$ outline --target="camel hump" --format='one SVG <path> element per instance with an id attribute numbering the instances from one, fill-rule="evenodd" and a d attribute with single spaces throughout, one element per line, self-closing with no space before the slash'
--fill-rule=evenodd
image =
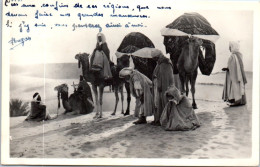
<path id="1" fill-rule="evenodd" d="M 157 63 L 156 62 L 156 61 L 150 58 L 144 58 L 132 56 L 135 67 L 135 69 L 136 69 L 140 72 L 146 76 L 151 80 L 152 79 L 152 75 Z"/>

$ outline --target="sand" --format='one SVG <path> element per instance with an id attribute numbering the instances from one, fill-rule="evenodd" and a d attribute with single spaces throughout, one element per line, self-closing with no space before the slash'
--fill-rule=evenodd
<path id="1" fill-rule="evenodd" d="M 230 108 L 221 100 L 224 78 L 223 72 L 209 77 L 199 76 L 196 87 L 196 101 L 199 108 L 195 111 L 201 123 L 201 127 L 193 131 L 166 131 L 160 127 L 149 125 L 151 124 L 135 125 L 131 123 L 137 119 L 132 116 L 134 115 L 126 116 L 121 115 L 121 104 L 119 103 L 116 116 L 111 116 L 114 106 L 114 94 L 107 92 L 104 95 L 104 114 L 102 119 L 98 120 L 93 120 L 94 113 L 86 115 L 63 115 L 64 108 L 59 110 L 60 116 L 55 120 L 40 122 L 24 122 L 25 117 L 14 117 L 10 118 L 10 131 L 11 135 L 10 148 L 11 157 L 34 158 L 97 158 L 101 157 L 112 158 L 180 158 L 213 159 L 236 158 L 250 158 L 252 149 L 251 147 L 252 101 L 252 75 L 248 76 L 249 82 L 246 89 L 248 104 L 244 106 Z M 57 112 L 57 105 L 56 92 L 53 91 L 53 87 L 58 81 L 49 79 L 48 84 L 45 88 L 46 92 L 46 104 L 49 111 L 53 114 Z M 13 97 L 23 97 L 19 91 L 31 95 L 34 89 L 28 91 L 22 90 L 18 90 L 14 87 Z M 134 99 L 132 96 L 131 109 L 134 109 Z M 59 83 L 63 82 L 71 82 L 74 80 L 59 80 Z M 154 117 L 148 117 L 148 122 L 152 121 Z M 42 81 L 38 78 L 38 82 Z"/>

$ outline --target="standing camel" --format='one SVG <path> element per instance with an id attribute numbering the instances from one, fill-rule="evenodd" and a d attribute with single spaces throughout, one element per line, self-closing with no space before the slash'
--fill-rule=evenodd
<path id="1" fill-rule="evenodd" d="M 127 115 L 126 113 L 129 113 L 129 109 L 130 105 L 129 97 L 131 98 L 130 92 L 130 88 L 128 83 L 125 83 L 124 79 L 120 78 L 119 77 L 119 73 L 122 68 L 120 66 L 112 64 L 111 69 L 111 70 L 113 77 L 113 85 L 116 101 L 115 100 L 115 105 L 113 113 L 110 115 L 115 115 L 116 113 L 118 102 L 119 102 L 119 98 L 118 94 L 120 91 L 121 99 L 121 104 L 122 108 L 121 110 L 121 114 Z M 123 92 L 124 84 L 127 92 L 127 99 L 128 103 L 126 112 L 124 113 L 124 104 L 123 106 L 124 98 L 124 94 Z"/>
<path id="2" fill-rule="evenodd" d="M 94 92 L 95 96 L 96 112 L 96 116 L 94 117 L 98 117 L 101 118 L 102 116 L 103 92 L 105 86 L 108 86 L 113 85 L 115 93 L 116 98 L 116 102 L 114 111 L 111 115 L 115 115 L 118 102 L 119 100 L 118 93 L 119 91 L 121 95 L 122 109 L 122 114 L 124 113 L 123 104 L 124 99 L 123 90 L 124 81 L 123 80 L 119 78 L 119 72 L 120 70 L 112 63 L 110 64 L 113 77 L 113 80 L 106 80 L 102 79 L 100 75 L 97 74 L 99 73 L 92 73 L 94 72 L 90 71 L 89 54 L 85 53 L 80 53 L 75 56 L 76 57 L 74 58 L 78 60 L 78 66 L 80 69 L 82 65 L 82 72 L 83 76 L 86 81 L 91 83 L 93 92 Z M 129 97 L 130 95 L 130 90 L 127 86 L 127 92 L 129 92 Z M 99 95 L 98 92 L 97 88 L 98 86 L 99 91 Z"/>
<path id="3" fill-rule="evenodd" d="M 179 76 L 181 81 L 181 90 L 182 94 L 186 91 L 186 96 L 188 96 L 189 92 L 189 87 L 188 85 L 190 81 L 191 87 L 192 98 L 193 100 L 192 107 L 197 110 L 197 106 L 195 100 L 195 85 L 198 72 L 198 70 L 199 60 L 198 60 L 200 52 L 200 47 L 202 44 L 203 43 L 201 39 L 191 36 L 188 40 L 187 38 L 187 42 L 182 48 L 182 50 L 179 58 L 177 63 L 177 67 L 179 72 Z M 185 88 L 186 85 L 186 89 Z"/>

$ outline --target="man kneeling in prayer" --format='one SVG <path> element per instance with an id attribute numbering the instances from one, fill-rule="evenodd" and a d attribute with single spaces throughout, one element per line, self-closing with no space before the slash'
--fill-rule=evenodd
<path id="1" fill-rule="evenodd" d="M 165 107 L 160 119 L 161 126 L 165 128 L 165 130 L 174 131 L 182 131 L 193 130 L 199 127 L 200 123 L 187 97 L 183 95 L 181 95 L 181 92 L 173 85 L 167 89 L 167 90 L 165 94 L 168 100 L 168 102 Z"/>

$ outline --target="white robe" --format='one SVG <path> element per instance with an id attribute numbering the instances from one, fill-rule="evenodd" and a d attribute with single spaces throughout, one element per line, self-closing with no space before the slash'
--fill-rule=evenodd
<path id="1" fill-rule="evenodd" d="M 228 62 L 228 67 L 229 71 L 226 72 L 226 79 L 224 85 L 223 96 L 222 98 L 225 102 L 226 101 L 234 99 L 236 101 L 240 100 L 245 93 L 245 84 L 243 80 L 241 67 L 238 59 L 236 55 L 234 54 L 232 54 L 229 59 Z"/>

